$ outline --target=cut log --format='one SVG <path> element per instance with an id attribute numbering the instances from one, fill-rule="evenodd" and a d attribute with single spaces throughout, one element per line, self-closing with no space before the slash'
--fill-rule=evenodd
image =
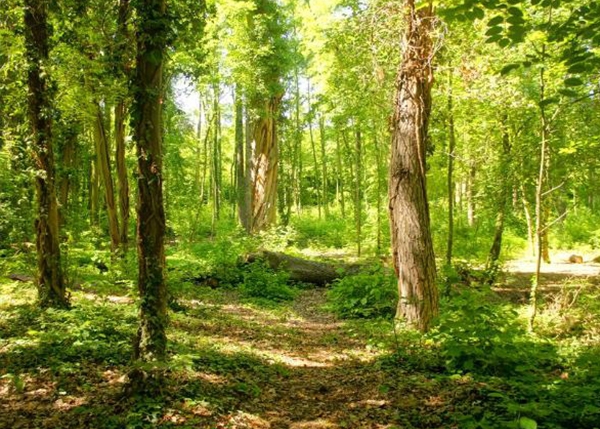
<path id="1" fill-rule="evenodd" d="M 298 282 L 310 283 L 315 285 L 324 286 L 348 274 L 355 274 L 360 271 L 360 266 L 356 265 L 336 265 L 304 259 L 278 252 L 265 251 L 260 252 L 247 255 L 243 258 L 243 263 L 251 263 L 263 260 L 271 269 L 288 272 L 290 276 L 290 280 Z"/>
<path id="2" fill-rule="evenodd" d="M 34 281 L 34 277 L 28 275 L 18 274 L 9 274 L 11 275 L 7 276 L 10 280 L 18 281 L 19 282 L 32 282 Z"/>

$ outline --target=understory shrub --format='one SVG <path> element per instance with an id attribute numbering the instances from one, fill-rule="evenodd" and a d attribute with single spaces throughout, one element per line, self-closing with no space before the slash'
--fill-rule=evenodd
<path id="1" fill-rule="evenodd" d="M 271 269 L 262 262 L 256 262 L 247 266 L 242 275 L 243 280 L 239 288 L 242 295 L 254 298 L 261 298 L 276 301 L 284 301 L 293 299 L 297 294 L 297 290 L 288 285 L 289 275 L 284 272 L 277 272 Z"/>
<path id="2" fill-rule="evenodd" d="M 381 265 L 369 272 L 345 277 L 336 281 L 328 293 L 328 298 L 331 308 L 342 317 L 366 318 L 371 317 L 392 317 L 395 311 L 398 295 L 395 277 L 390 273 L 385 272 Z"/>

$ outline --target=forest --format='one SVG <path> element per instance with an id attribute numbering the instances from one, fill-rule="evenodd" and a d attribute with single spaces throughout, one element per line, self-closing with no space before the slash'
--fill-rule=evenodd
<path id="1" fill-rule="evenodd" d="M 573 0 L 2 0 L 0 14 L 0 428 L 138 428 L 379 429 L 434 428 L 595 429 L 600 421 L 600 1 Z"/>

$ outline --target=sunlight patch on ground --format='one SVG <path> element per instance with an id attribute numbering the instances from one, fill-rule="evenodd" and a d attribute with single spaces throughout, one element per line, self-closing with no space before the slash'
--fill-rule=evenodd
<path id="1" fill-rule="evenodd" d="M 219 425 L 218 428 L 243 429 L 270 429 L 271 427 L 270 423 L 258 416 L 248 413 L 242 411 L 238 411 L 235 415 L 231 416 L 227 416 L 224 422 Z"/>
<path id="2" fill-rule="evenodd" d="M 56 400 L 53 404 L 53 408 L 62 411 L 67 411 L 73 408 L 78 407 L 87 403 L 87 399 L 84 397 L 65 396 Z"/>
<path id="3" fill-rule="evenodd" d="M 540 272 L 548 274 L 554 273 L 559 274 L 568 274 L 576 276 L 596 276 L 600 274 L 600 264 L 593 263 L 575 264 L 563 262 L 554 262 L 550 264 L 542 264 Z M 536 265 L 535 262 L 525 261 L 510 261 L 505 264 L 506 270 L 510 272 L 519 273 L 535 273 L 536 269 Z"/>
<path id="4" fill-rule="evenodd" d="M 314 421 L 297 422 L 290 424 L 290 429 L 336 429 L 340 427 L 336 424 L 332 423 L 328 420 L 322 419 L 312 420 Z"/>

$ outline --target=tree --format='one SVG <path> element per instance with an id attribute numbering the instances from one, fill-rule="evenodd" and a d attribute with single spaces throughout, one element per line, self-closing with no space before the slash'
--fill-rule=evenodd
<path id="1" fill-rule="evenodd" d="M 24 17 L 26 48 L 28 63 L 28 111 L 32 140 L 32 155 L 37 173 L 35 178 L 37 206 L 36 233 L 37 263 L 37 284 L 39 301 L 42 307 L 68 307 L 64 280 L 60 261 L 58 205 L 55 190 L 55 172 L 52 142 L 52 99 L 48 76 L 49 70 L 49 30 L 47 14 L 47 4 L 45 0 L 26 0 Z"/>
<path id="2" fill-rule="evenodd" d="M 163 361 L 166 357 L 167 293 L 164 275 L 165 263 L 164 243 L 165 233 L 165 213 L 163 203 L 163 164 L 162 141 L 163 69 L 165 61 L 167 41 L 169 34 L 169 22 L 167 17 L 165 0 L 141 0 L 136 4 L 137 18 L 137 44 L 136 67 L 134 79 L 134 99 L 132 109 L 132 124 L 137 151 L 138 165 L 137 238 L 138 262 L 138 288 L 140 296 L 140 324 L 134 346 L 135 358 L 142 362 Z"/>
<path id="3" fill-rule="evenodd" d="M 391 224 L 392 258 L 398 281 L 399 299 L 396 317 L 406 319 L 408 324 L 422 331 L 428 331 L 433 317 L 438 313 L 438 294 L 435 282 L 436 276 L 434 255 L 430 229 L 429 210 L 426 191 L 426 150 L 429 116 L 431 109 L 431 88 L 433 81 L 433 71 L 431 66 L 434 50 L 430 34 L 435 22 L 431 6 L 416 9 L 414 0 L 406 0 L 404 4 L 405 10 L 405 30 L 402 47 L 402 59 L 396 78 L 396 91 L 392 127 L 392 141 L 389 186 L 389 203 Z"/>

